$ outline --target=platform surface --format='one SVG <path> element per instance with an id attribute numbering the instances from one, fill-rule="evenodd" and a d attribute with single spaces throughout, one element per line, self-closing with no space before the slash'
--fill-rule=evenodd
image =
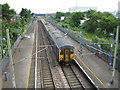
<path id="1" fill-rule="evenodd" d="M 28 77 L 28 70 L 30 63 L 30 59 L 32 55 L 32 51 L 34 40 L 34 30 L 35 22 L 33 22 L 27 31 L 24 38 L 21 40 L 17 48 L 16 49 L 14 55 L 13 53 L 14 68 L 15 80 L 17 89 L 18 88 L 26 88 L 26 85 Z M 5 81 L 4 75 L 3 74 L 2 81 L 2 88 L 13 88 L 11 74 L 10 75 L 9 65 L 7 69 L 8 75 L 8 81 Z M 27 36 L 29 37 L 26 37 Z"/>

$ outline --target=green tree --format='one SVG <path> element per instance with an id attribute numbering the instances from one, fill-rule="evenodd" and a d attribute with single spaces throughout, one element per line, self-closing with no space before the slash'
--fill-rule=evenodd
<path id="1" fill-rule="evenodd" d="M 102 15 L 100 20 L 99 21 L 99 29 L 100 27 L 102 32 L 104 31 L 108 32 L 106 33 L 108 34 L 112 32 L 115 33 L 115 31 L 114 31 L 117 26 L 118 21 L 117 20 L 113 15 L 107 12 L 104 12 L 106 13 L 102 13 L 104 14 Z"/>
<path id="2" fill-rule="evenodd" d="M 2 7 L 2 18 L 6 20 L 9 20 L 17 13 L 13 10 L 15 9 L 10 9 L 10 6 L 6 3 L 7 4 L 3 4 Z"/>
<path id="3" fill-rule="evenodd" d="M 87 32 L 88 31 L 89 33 L 93 33 L 97 30 L 98 26 L 98 23 L 100 18 L 100 14 L 102 13 L 98 12 L 94 11 L 96 10 L 87 10 L 89 11 L 85 12 L 85 15 L 88 20 L 85 22 L 84 26 Z"/>
<path id="4" fill-rule="evenodd" d="M 61 19 L 61 16 L 65 16 L 65 13 L 61 12 L 57 12 L 56 15 L 56 19 Z"/>
<path id="5" fill-rule="evenodd" d="M 80 24 L 81 23 L 80 20 L 84 19 L 84 13 L 82 12 L 74 12 L 73 14 L 72 12 L 71 22 L 74 23 L 74 26 L 78 27 Z"/>
<path id="6" fill-rule="evenodd" d="M 25 14 L 22 13 L 23 16 L 22 17 L 20 20 L 15 20 L 17 21 L 12 22 L 9 20 L 13 17 L 16 17 L 16 11 L 15 13 L 14 9 L 10 9 L 10 7 L 7 3 L 5 4 L 0 5 L 1 7 L 2 5 L 2 12 L 1 11 L 0 14 L 2 13 L 2 36 L 4 38 L 6 38 L 6 29 L 9 29 L 10 33 L 9 31 L 10 35 L 11 43 L 12 46 L 18 37 L 20 32 L 20 34 L 22 34 L 25 28 L 29 22 L 26 21 L 30 20 L 31 16 L 31 11 L 30 10 L 26 10 L 26 12 L 24 9 L 25 13 Z M 3 43 L 5 48 L 4 48 L 6 51 L 7 53 L 7 40 L 4 40 Z"/>
<path id="7" fill-rule="evenodd" d="M 26 21 L 31 18 L 32 14 L 30 10 L 22 8 L 22 9 L 19 15 L 23 18 L 21 19 L 24 19 Z"/>

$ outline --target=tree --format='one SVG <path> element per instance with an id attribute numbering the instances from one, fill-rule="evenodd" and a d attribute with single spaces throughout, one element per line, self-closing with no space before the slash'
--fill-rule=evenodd
<path id="1" fill-rule="evenodd" d="M 19 15 L 26 21 L 31 18 L 32 15 L 30 10 L 22 8 L 22 9 Z"/>
<path id="2" fill-rule="evenodd" d="M 106 30 L 107 34 L 111 33 L 111 32 L 115 33 L 115 31 L 114 31 L 117 26 L 118 21 L 117 20 L 113 15 L 107 12 L 104 12 L 103 15 L 102 15 L 100 20 L 99 21 L 99 27 L 100 27 L 102 32 Z"/>
<path id="3" fill-rule="evenodd" d="M 61 16 L 64 16 L 66 14 L 62 12 L 57 12 L 56 15 L 56 19 L 61 19 Z"/>
<path id="4" fill-rule="evenodd" d="M 84 13 L 80 12 L 77 12 L 73 13 L 71 18 L 71 22 L 75 24 L 71 24 L 77 27 L 80 25 L 80 20 L 84 19 Z"/>
<path id="5" fill-rule="evenodd" d="M 87 18 L 89 19 L 85 22 L 84 26 L 87 32 L 88 31 L 89 33 L 93 33 L 97 30 L 98 26 L 98 23 L 100 18 L 100 14 L 102 13 L 98 12 L 94 11 L 96 10 L 87 10 L 89 11 L 85 12 L 86 19 Z"/>
<path id="6" fill-rule="evenodd" d="M 8 20 L 9 20 L 17 13 L 13 10 L 15 9 L 10 9 L 9 5 L 6 3 L 7 4 L 3 4 L 2 7 L 2 18 Z"/>
<path id="7" fill-rule="evenodd" d="M 101 13 L 103 12 L 98 12 L 94 10 L 87 10 L 89 11 L 85 12 L 85 14 L 88 19 L 85 23 L 85 26 L 84 26 L 87 31 L 92 33 L 93 31 L 93 33 L 96 32 L 96 31 L 99 27 L 99 32 L 102 32 L 99 34 L 103 34 L 103 32 L 107 32 L 105 33 L 108 34 L 112 32 L 115 32 L 114 29 L 115 28 L 117 27 L 117 22 L 118 22 L 116 18 L 110 13 L 109 12 L 105 12 Z"/>

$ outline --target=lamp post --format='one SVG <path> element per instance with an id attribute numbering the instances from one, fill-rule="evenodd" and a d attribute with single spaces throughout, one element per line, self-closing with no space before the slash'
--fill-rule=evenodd
<path id="1" fill-rule="evenodd" d="M 111 48 L 113 48 L 114 42 L 114 34 L 112 33 L 110 33 L 110 36 L 112 36 L 112 41 Z M 111 52 L 112 52 L 112 51 L 111 50 Z"/>
<path id="2" fill-rule="evenodd" d="M 8 80 L 8 76 L 6 70 L 6 62 L 4 54 L 5 53 L 4 48 L 2 41 L 3 40 L 5 40 L 5 38 L 1 38 L 0 41 L 2 52 L 2 58 L 4 65 L 4 69 L 3 67 L 4 71 L 5 78 L 6 82 Z"/>
<path id="3" fill-rule="evenodd" d="M 85 20 L 80 20 L 80 24 L 81 22 L 80 27 L 81 31 L 80 32 L 80 45 L 81 55 L 82 53 L 83 40 L 82 33 L 83 33 L 82 30 L 82 25 L 83 25 Z"/>
<path id="4" fill-rule="evenodd" d="M 82 53 L 82 43 L 83 45 L 82 40 L 82 25 L 80 25 L 80 30 L 81 28 L 80 35 L 80 45 L 81 55 Z"/>
<path id="5" fill-rule="evenodd" d="M 110 33 L 110 35 L 112 38 L 111 51 L 110 53 L 109 51 L 109 71 L 112 67 L 113 60 L 112 55 L 112 50 L 114 43 L 114 34 L 112 33 Z"/>
<path id="6" fill-rule="evenodd" d="M 111 80 L 111 84 L 113 84 L 114 81 L 115 71 L 116 59 L 117 55 L 118 43 L 119 33 L 119 29 L 120 27 L 118 25 L 117 27 L 116 38 L 115 47 L 114 56 L 113 67 L 113 71 Z"/>
<path id="7" fill-rule="evenodd" d="M 18 27 L 18 38 L 20 35 L 20 27 Z"/>

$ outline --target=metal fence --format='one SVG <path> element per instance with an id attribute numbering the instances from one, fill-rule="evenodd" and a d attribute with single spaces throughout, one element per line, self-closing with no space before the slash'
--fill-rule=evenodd
<path id="1" fill-rule="evenodd" d="M 94 53 L 99 52 L 101 52 L 101 54 L 97 54 L 98 58 L 99 56 L 100 58 L 108 63 L 109 63 L 109 55 L 110 57 L 109 52 L 106 51 L 100 48 L 95 44 L 89 44 L 92 43 L 84 39 L 79 36 L 76 35 L 72 32 L 71 31 L 64 28 L 54 23 L 49 20 L 48 22 L 50 23 L 61 31 L 65 33 L 67 33 L 67 35 L 74 39 L 76 41 L 80 43 L 82 43 L 80 41 L 82 40 L 83 45 L 92 52 Z M 116 70 L 117 68 L 120 72 L 120 57 L 118 58 L 117 56 L 116 65 Z M 112 61 L 113 59 L 113 54 L 112 56 Z"/>

